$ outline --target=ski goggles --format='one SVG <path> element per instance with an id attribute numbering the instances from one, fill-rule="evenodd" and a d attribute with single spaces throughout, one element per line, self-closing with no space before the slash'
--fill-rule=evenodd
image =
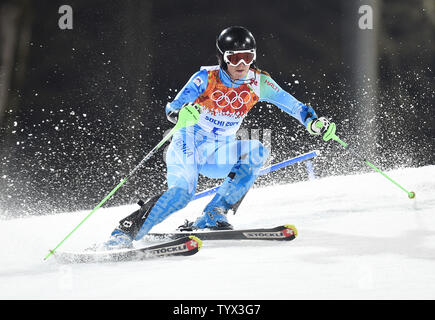
<path id="1" fill-rule="evenodd" d="M 254 49 L 249 49 L 251 50 L 230 51 L 225 51 L 224 55 L 223 56 L 225 62 L 233 66 L 237 66 L 242 62 L 246 65 L 250 65 L 256 58 L 256 50 Z"/>

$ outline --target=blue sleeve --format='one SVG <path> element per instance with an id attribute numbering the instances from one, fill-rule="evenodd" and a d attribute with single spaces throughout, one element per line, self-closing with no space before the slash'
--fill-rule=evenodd
<path id="1" fill-rule="evenodd" d="M 206 90 L 208 82 L 208 74 L 207 70 L 200 70 L 193 75 L 186 84 L 180 91 L 174 99 L 174 100 L 166 105 L 166 115 L 171 111 L 180 110 L 185 103 L 193 102 Z"/>
<path id="2" fill-rule="evenodd" d="M 273 79 L 266 75 L 262 74 L 260 78 L 260 101 L 264 101 L 275 105 L 279 108 L 298 120 L 302 124 L 306 127 L 310 121 L 317 118 L 317 116 L 313 108 L 305 105 L 299 101 L 290 94 L 282 89 Z"/>

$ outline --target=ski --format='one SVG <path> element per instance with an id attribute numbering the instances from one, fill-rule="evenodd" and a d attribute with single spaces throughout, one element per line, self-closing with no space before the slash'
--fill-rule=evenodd
<path id="1" fill-rule="evenodd" d="M 58 251 L 53 254 L 57 261 L 64 263 L 85 263 L 108 262 L 133 261 L 143 260 L 160 257 L 181 256 L 189 256 L 195 254 L 200 250 L 202 243 L 200 239 L 192 235 L 183 234 L 185 235 L 170 241 L 142 248 L 99 251 L 79 252 L 66 252 Z"/>
<path id="2" fill-rule="evenodd" d="M 207 229 L 207 231 L 181 231 L 169 233 L 149 233 L 146 237 L 159 240 L 164 239 L 176 239 L 184 237 L 187 235 L 198 237 L 202 240 L 274 240 L 289 241 L 294 239 L 297 235 L 297 230 L 295 226 L 291 225 L 282 225 L 271 228 L 256 228 L 250 229 L 228 230 L 213 230 Z"/>

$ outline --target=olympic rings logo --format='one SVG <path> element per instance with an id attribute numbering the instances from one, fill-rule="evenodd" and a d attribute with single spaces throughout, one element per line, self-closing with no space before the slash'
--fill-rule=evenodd
<path id="1" fill-rule="evenodd" d="M 234 110 L 240 109 L 244 105 L 251 101 L 251 94 L 247 91 L 242 91 L 238 94 L 235 90 L 231 90 L 225 94 L 221 90 L 217 90 L 212 93 L 210 97 L 212 101 L 214 101 L 219 108 L 224 108 L 230 105 Z"/>

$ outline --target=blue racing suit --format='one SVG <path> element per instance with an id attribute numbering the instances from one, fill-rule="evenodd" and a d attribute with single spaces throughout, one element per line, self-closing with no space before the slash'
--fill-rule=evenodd
<path id="1" fill-rule="evenodd" d="M 267 159 L 269 152 L 259 140 L 237 140 L 235 135 L 247 113 L 258 101 L 263 101 L 273 104 L 295 118 L 306 127 L 309 122 L 318 117 L 312 107 L 304 105 L 284 90 L 267 74 L 251 69 L 243 82 L 237 83 L 232 82 L 227 73 L 218 66 L 211 66 L 202 68 L 191 77 L 172 102 L 168 103 L 166 107 L 166 113 L 176 110 L 180 110 L 186 103 L 198 103 L 201 107 L 200 119 L 197 124 L 182 129 L 175 133 L 166 154 L 168 190 L 162 195 L 151 210 L 141 229 L 136 236 L 136 240 L 142 238 L 153 226 L 167 218 L 172 213 L 185 207 L 195 194 L 199 174 L 212 178 L 226 178 L 217 193 L 205 209 L 206 211 L 223 204 L 229 209 L 240 201 L 252 185 L 257 177 L 260 169 Z"/>

